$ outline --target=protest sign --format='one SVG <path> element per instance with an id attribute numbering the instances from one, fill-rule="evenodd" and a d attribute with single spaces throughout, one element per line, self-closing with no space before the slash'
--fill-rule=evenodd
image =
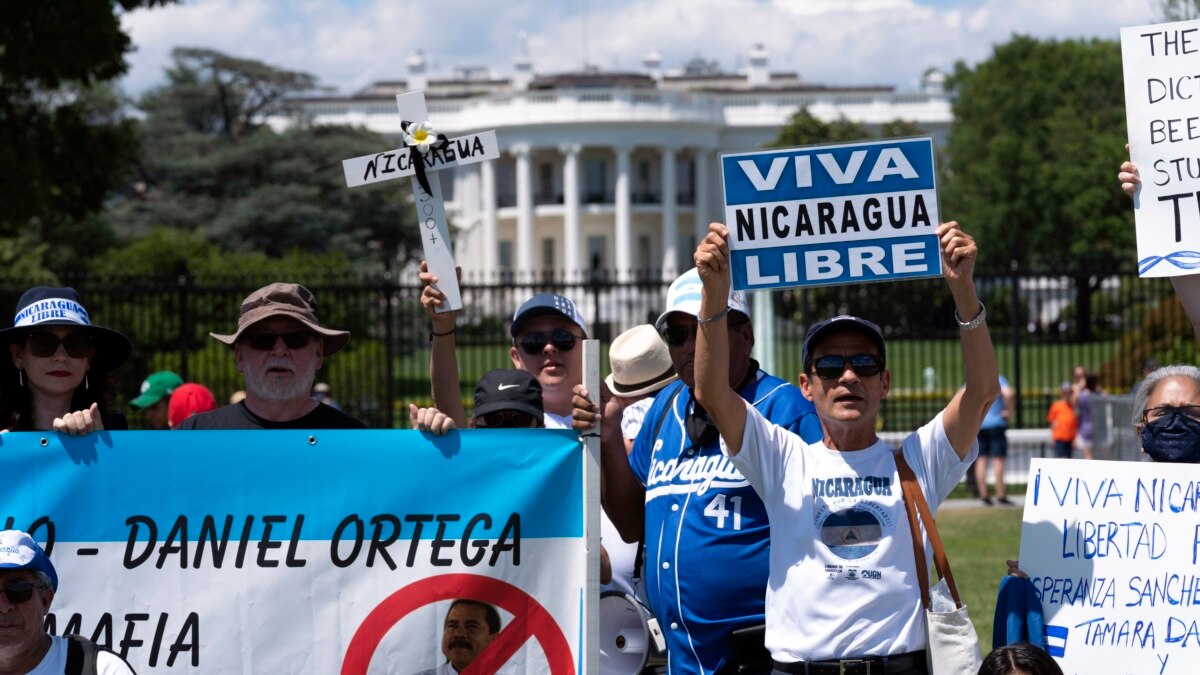
<path id="1" fill-rule="evenodd" d="M 463 309 L 440 182 L 437 172 L 446 168 L 476 163 L 500 157 L 495 131 L 487 131 L 456 138 L 448 138 L 435 132 L 429 120 L 423 91 L 397 95 L 396 100 L 404 131 L 406 147 L 342 161 L 347 187 L 355 187 L 410 176 L 414 202 L 422 230 L 423 252 L 429 271 L 440 278 L 435 286 L 446 296 L 444 303 L 435 310 L 441 312 Z"/>
<path id="2" fill-rule="evenodd" d="M 1059 661 L 1065 673 L 1194 673 L 1200 646 L 1200 567 L 1200 465 L 1064 460 L 1036 458 L 1032 461 L 1021 536 L 1020 565 L 1032 580 L 1044 611 L 1047 651 Z"/>
<path id="3" fill-rule="evenodd" d="M 1139 274 L 1144 277 L 1174 276 L 1200 273 L 1200 20 L 1121 28 L 1121 40 L 1130 158 L 1139 169 L 1142 183 L 1134 198 Z"/>
<path id="4" fill-rule="evenodd" d="M 542 430 L 469 430 L 436 437 L 412 431 L 330 431 L 101 432 L 77 438 L 15 432 L 0 437 L 0 475 L 14 477 L 0 498 L 0 526 L 29 530 L 47 549 L 61 579 L 47 624 L 54 633 L 75 632 L 111 646 L 141 672 L 228 673 L 416 673 L 442 665 L 442 626 L 452 600 L 466 597 L 495 606 L 503 629 L 471 666 L 477 672 L 576 674 L 583 671 L 587 607 L 594 600 L 585 590 L 583 450 L 575 432 Z"/>
<path id="5" fill-rule="evenodd" d="M 935 233 L 939 222 L 932 139 L 916 138 L 729 154 L 722 154 L 721 161 L 733 285 L 738 291 L 790 286 L 812 286 L 937 276 L 941 274 L 940 246 Z"/>

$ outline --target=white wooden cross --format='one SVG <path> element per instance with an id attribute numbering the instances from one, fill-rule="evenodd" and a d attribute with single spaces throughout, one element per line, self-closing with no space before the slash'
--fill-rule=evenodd
<path id="1" fill-rule="evenodd" d="M 351 188 L 409 176 L 421 226 L 424 254 L 429 270 L 439 278 L 438 288 L 446 297 L 446 302 L 437 311 L 442 312 L 461 309 L 462 305 L 439 177 L 436 172 L 446 168 L 467 165 L 499 158 L 499 149 L 495 132 L 487 131 L 450 139 L 431 133 L 423 91 L 417 91 L 396 96 L 400 116 L 405 125 L 406 146 L 399 149 L 344 160 L 343 165 L 347 186 Z M 418 157 L 424 170 L 425 187 L 417 169 Z"/>

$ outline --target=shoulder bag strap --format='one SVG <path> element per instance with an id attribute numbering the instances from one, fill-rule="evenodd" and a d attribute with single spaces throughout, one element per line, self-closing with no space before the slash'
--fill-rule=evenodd
<path id="1" fill-rule="evenodd" d="M 923 606 L 927 609 L 931 608 L 928 571 L 920 525 L 917 518 L 918 513 L 928 535 L 933 550 L 935 567 L 939 577 L 945 579 L 949 590 L 958 608 L 963 606 L 936 524 L 916 477 L 904 458 L 902 450 L 896 450 L 894 456 L 900 476 L 903 497 L 909 521 Z"/>
<path id="2" fill-rule="evenodd" d="M 638 545 L 635 557 L 634 565 L 631 575 L 631 580 L 636 587 L 641 582 L 641 575 L 644 562 L 644 556 L 645 528 L 643 528 L 643 535 L 638 541 Z M 673 411 L 673 405 L 682 387 L 678 387 L 672 394 L 662 413 L 656 423 L 652 439 L 657 439 L 659 434 L 666 419 Z M 653 462 L 653 450 L 650 457 Z"/>

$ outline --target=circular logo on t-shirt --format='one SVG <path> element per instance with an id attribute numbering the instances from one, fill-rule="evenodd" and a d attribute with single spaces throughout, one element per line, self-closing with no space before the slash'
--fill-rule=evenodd
<path id="1" fill-rule="evenodd" d="M 869 502 L 861 502 L 849 508 L 833 512 L 827 511 L 818 517 L 821 542 L 835 555 L 846 560 L 857 560 L 868 556 L 876 550 L 885 535 L 885 524 L 890 524 L 888 519 L 877 504 Z"/>

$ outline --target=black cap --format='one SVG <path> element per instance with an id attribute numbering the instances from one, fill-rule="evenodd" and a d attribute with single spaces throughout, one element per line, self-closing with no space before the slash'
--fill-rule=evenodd
<path id="1" fill-rule="evenodd" d="M 807 332 L 804 342 L 802 363 L 806 365 L 810 363 L 812 349 L 817 340 L 823 336 L 838 330 L 856 330 L 866 335 L 876 344 L 881 358 L 886 362 L 886 355 L 883 334 L 877 325 L 867 320 L 849 315 L 839 315 L 824 320 L 812 325 Z"/>
<path id="2" fill-rule="evenodd" d="M 497 369 L 488 372 L 478 380 L 475 391 L 473 416 L 478 417 L 492 412 L 510 410 L 523 412 L 540 419 L 544 416 L 544 412 L 541 386 L 534 376 L 524 371 L 509 369 Z"/>

